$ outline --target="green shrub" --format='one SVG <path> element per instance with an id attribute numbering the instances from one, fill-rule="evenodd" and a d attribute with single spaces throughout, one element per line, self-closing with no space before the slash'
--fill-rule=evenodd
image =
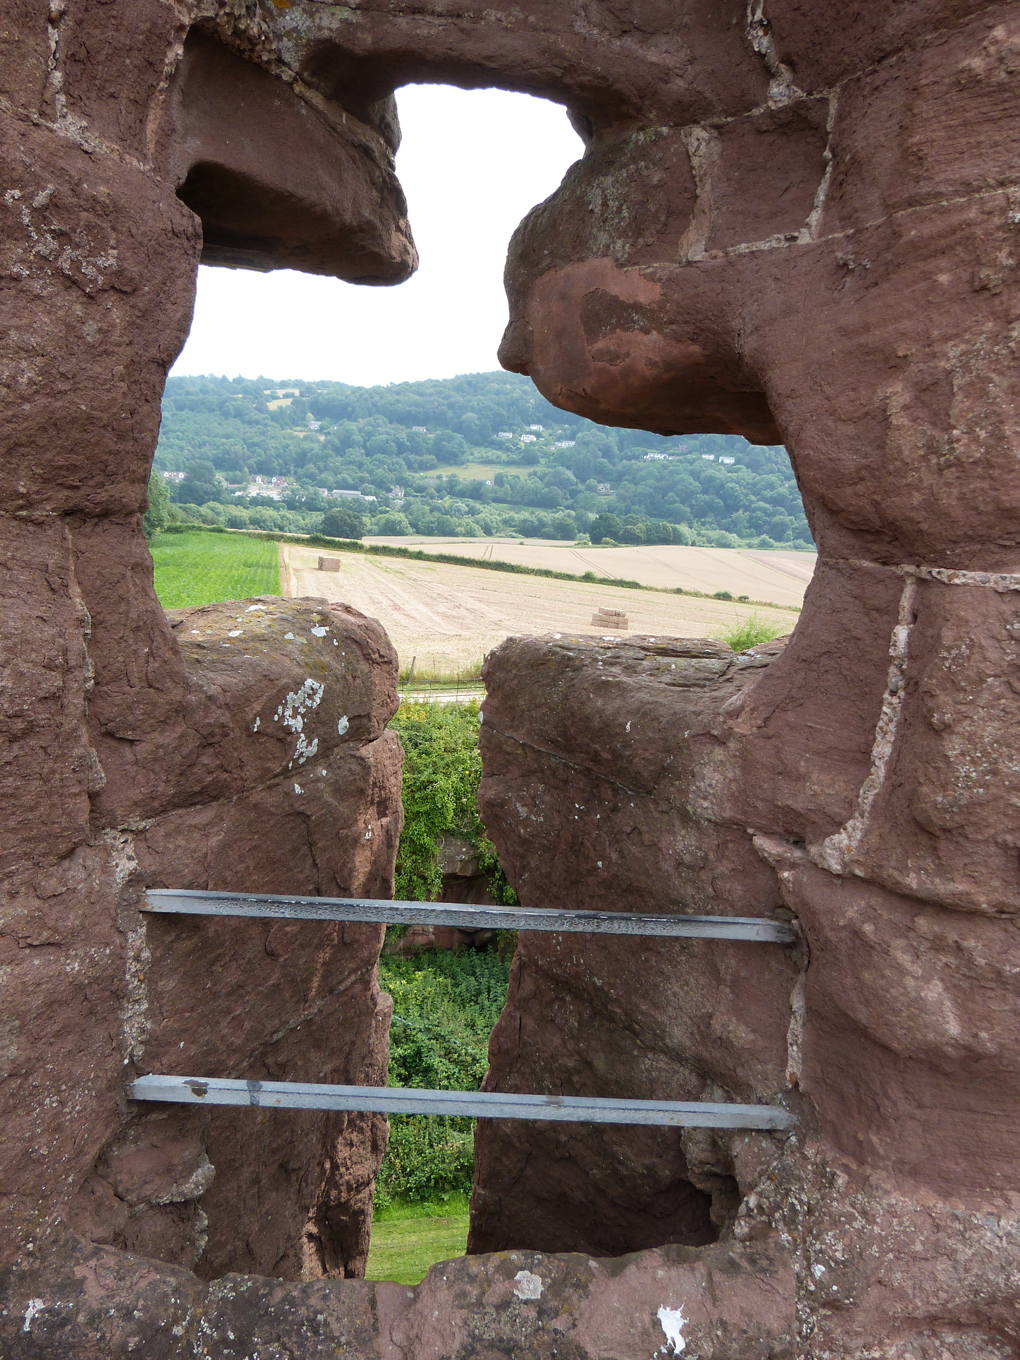
<path id="1" fill-rule="evenodd" d="M 488 1038 L 505 1001 L 511 952 L 503 940 L 484 951 L 428 952 L 409 960 L 385 955 L 380 962 L 380 985 L 392 995 L 394 1003 L 388 1082 L 391 1086 L 477 1091 L 487 1070 Z M 511 905 L 517 901 L 478 816 L 476 802 L 481 770 L 478 705 L 404 702 L 390 725 L 399 732 L 404 748 L 403 790 L 404 826 L 397 854 L 395 898 L 406 900 L 434 900 L 443 886 L 437 851 L 444 835 L 458 835 L 474 845 L 495 897 Z M 444 1117 L 393 1116 L 390 1144 L 376 1183 L 376 1208 L 405 1203 L 441 1203 L 470 1193 L 473 1171 L 473 1120 Z"/>
<path id="2" fill-rule="evenodd" d="M 505 1001 L 510 969 L 507 954 L 495 944 L 483 951 L 467 950 L 420 954 L 412 960 L 383 955 L 379 966 L 381 986 L 391 994 L 394 1003 L 388 1085 L 443 1090 L 478 1090 L 487 1069 L 488 1038 Z M 381 1209 L 396 1203 L 441 1203 L 470 1193 L 473 1171 L 473 1120 L 446 1117 L 393 1116 L 388 1151 L 376 1183 L 376 1206 Z"/>
<path id="3" fill-rule="evenodd" d="M 715 635 L 730 646 L 736 652 L 741 652 L 770 641 L 781 635 L 783 629 L 762 619 L 756 614 L 752 614 L 732 629 Z"/>
<path id="4" fill-rule="evenodd" d="M 518 899 L 506 879 L 477 812 L 477 796 L 481 773 L 481 759 L 478 747 L 479 705 L 474 701 L 463 705 L 404 701 L 390 725 L 400 734 L 404 749 L 403 790 L 404 825 L 397 853 L 395 897 L 402 900 L 434 900 L 443 886 L 438 857 L 440 840 L 449 834 L 465 838 L 478 851 L 481 869 L 487 875 L 494 898 L 512 906 Z"/>

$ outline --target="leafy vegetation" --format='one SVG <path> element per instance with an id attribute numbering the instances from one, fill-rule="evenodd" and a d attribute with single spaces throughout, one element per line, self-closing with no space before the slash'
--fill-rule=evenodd
<path id="1" fill-rule="evenodd" d="M 781 628 L 762 619 L 756 614 L 752 614 L 729 631 L 718 635 L 720 639 L 725 642 L 736 652 L 741 652 L 773 640 L 782 634 Z"/>
<path id="2" fill-rule="evenodd" d="M 363 517 L 355 511 L 347 507 L 330 508 L 322 517 L 319 523 L 318 532 L 325 536 L 353 540 L 362 537 L 365 532 L 365 522 Z"/>
<path id="3" fill-rule="evenodd" d="M 171 520 L 173 514 L 168 486 L 164 478 L 154 470 L 150 475 L 148 486 L 148 506 L 143 517 L 143 530 L 147 539 L 151 540 L 155 534 L 163 530 Z"/>
<path id="4" fill-rule="evenodd" d="M 276 543 L 239 535 L 198 532 L 159 533 L 149 544 L 153 559 L 156 594 L 165 609 L 181 608 L 280 592 L 278 549 Z"/>
<path id="5" fill-rule="evenodd" d="M 380 962 L 380 983 L 394 1001 L 388 1084 L 392 1086 L 450 1090 L 478 1090 L 487 1069 L 489 1035 L 504 1005 L 509 977 L 508 951 L 494 944 L 485 950 L 423 953 L 410 960 L 384 955 Z M 376 1183 L 376 1206 L 399 1214 L 407 1204 L 446 1205 L 470 1193 L 473 1170 L 472 1120 L 429 1116 L 393 1116 L 388 1150 Z"/>
<path id="6" fill-rule="evenodd" d="M 485 950 L 423 953 L 409 960 L 385 954 L 380 962 L 380 983 L 394 1001 L 388 1085 L 477 1091 L 487 1069 L 489 1035 L 505 1002 L 509 973 L 508 951 L 503 940 Z M 433 900 L 443 886 L 437 851 L 443 837 L 454 833 L 475 846 L 496 896 L 509 903 L 516 901 L 478 816 L 476 802 L 480 774 L 478 703 L 450 705 L 403 702 L 391 725 L 399 732 L 405 751 L 403 782 L 404 826 L 398 850 L 395 897 L 406 900 Z M 410 1116 L 392 1118 L 389 1150 L 376 1183 L 376 1207 L 403 1213 L 402 1205 L 444 1205 L 469 1194 L 473 1172 L 472 1120 Z"/>
<path id="7" fill-rule="evenodd" d="M 476 806 L 481 770 L 478 736 L 480 715 L 479 704 L 473 701 L 463 705 L 404 701 L 390 725 L 400 734 L 404 750 L 403 783 L 404 826 L 397 854 L 395 897 L 404 900 L 433 900 L 442 888 L 442 877 L 437 856 L 438 843 L 444 836 L 455 835 L 469 841 L 478 853 L 482 872 L 487 874 L 494 897 L 511 905 L 517 900 L 498 863 L 495 850 L 485 834 Z"/>
<path id="8" fill-rule="evenodd" d="M 602 427 L 550 406 L 525 377 L 492 372 L 445 380 L 362 388 L 335 383 L 181 377 L 168 380 L 156 468 L 186 474 L 171 493 L 189 517 L 230 527 L 314 533 L 340 490 L 355 494 L 343 500 L 343 510 L 360 519 L 363 533 L 390 535 L 490 536 L 499 534 L 631 543 L 692 543 L 712 546 L 811 547 L 810 537 L 793 472 L 784 448 L 752 446 L 738 437 L 714 435 L 667 437 Z M 286 479 L 269 499 L 271 478 Z"/>

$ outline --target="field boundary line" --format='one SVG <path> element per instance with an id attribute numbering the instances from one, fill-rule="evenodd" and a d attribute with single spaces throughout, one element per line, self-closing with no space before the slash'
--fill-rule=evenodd
<path id="1" fill-rule="evenodd" d="M 801 607 L 756 599 L 722 598 L 717 594 L 677 587 L 654 586 L 623 578 L 597 577 L 593 572 L 580 575 L 501 561 L 497 559 L 484 559 L 377 544 L 366 545 L 359 540 L 332 539 L 321 535 L 293 535 L 260 530 L 244 530 L 190 523 L 168 526 L 164 533 L 201 532 L 227 534 L 304 547 L 324 547 L 331 551 L 430 562 L 560 580 L 589 585 L 606 586 L 702 599 L 724 603 L 766 608 L 800 615 Z"/>

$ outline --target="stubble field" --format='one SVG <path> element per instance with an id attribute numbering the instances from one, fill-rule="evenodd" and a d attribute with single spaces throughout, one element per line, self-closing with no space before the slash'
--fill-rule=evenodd
<path id="1" fill-rule="evenodd" d="M 597 631 L 590 620 L 597 607 L 623 610 L 628 615 L 630 634 L 661 636 L 719 636 L 755 615 L 785 633 L 792 630 L 806 583 L 776 573 L 785 586 L 787 608 L 704 599 L 583 582 L 563 581 L 503 573 L 477 568 L 339 552 L 281 543 L 281 589 L 287 596 L 315 596 L 346 603 L 381 622 L 395 645 L 404 669 L 415 659 L 418 672 L 453 673 L 471 666 L 508 636 Z M 724 564 L 734 584 L 723 585 L 721 570 L 711 588 L 759 597 L 752 560 L 745 566 Z M 552 561 L 536 560 L 541 547 L 526 564 L 570 571 L 596 570 L 561 554 Z M 612 552 L 655 553 L 713 550 L 654 549 L 596 550 L 590 554 L 596 561 Z M 319 554 L 339 559 L 339 572 L 317 571 Z M 437 546 L 437 551 L 462 553 L 462 542 Z M 614 561 L 611 574 L 640 580 L 637 571 L 618 571 Z M 642 570 L 660 570 L 652 560 L 635 564 Z M 512 560 L 500 544 L 494 554 L 503 560 Z M 706 589 L 705 585 L 688 585 L 688 589 Z"/>
<path id="2" fill-rule="evenodd" d="M 747 595 L 753 600 L 799 607 L 815 566 L 815 553 L 741 550 L 661 545 L 580 548 L 573 543 L 537 540 L 477 540 L 405 537 L 401 538 L 367 538 L 366 542 L 413 548 L 422 551 L 496 560 L 581 575 L 589 571 L 600 577 L 634 580 L 644 585 L 704 592 L 710 595 L 725 589 L 736 597 Z"/>

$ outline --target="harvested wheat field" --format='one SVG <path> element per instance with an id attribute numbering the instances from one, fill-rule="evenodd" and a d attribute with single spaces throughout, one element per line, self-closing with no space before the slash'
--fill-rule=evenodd
<path id="1" fill-rule="evenodd" d="M 422 538 L 368 538 L 368 543 L 379 543 L 468 557 L 485 558 L 582 575 L 589 570 L 602 577 L 634 580 L 646 585 L 711 593 L 722 590 L 775 604 L 800 606 L 817 561 L 814 553 L 707 548 L 660 545 L 590 548 L 543 540 L 514 541 Z"/>
<path id="2" fill-rule="evenodd" d="M 340 560 L 339 571 L 321 571 L 316 568 L 323 549 L 280 544 L 281 580 L 284 595 L 321 597 L 346 603 L 383 623 L 405 668 L 417 657 L 417 669 L 449 674 L 469 667 L 508 636 L 565 632 L 595 633 L 590 619 L 599 608 L 624 610 L 631 634 L 669 636 L 713 636 L 730 630 L 753 614 L 788 633 L 797 619 L 795 610 L 739 604 L 621 588 L 498 573 L 486 569 L 346 553 L 327 554 Z"/>

